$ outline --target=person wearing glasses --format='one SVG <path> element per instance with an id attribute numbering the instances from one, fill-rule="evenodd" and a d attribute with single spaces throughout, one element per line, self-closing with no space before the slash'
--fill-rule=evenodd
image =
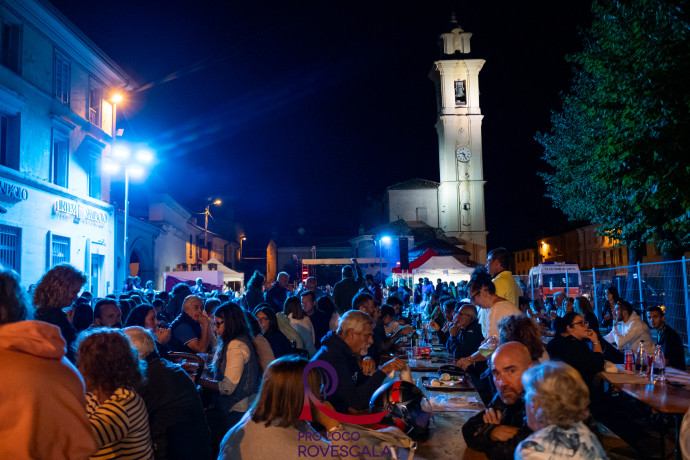
<path id="1" fill-rule="evenodd" d="M 200 379 L 201 386 L 210 392 L 213 406 L 206 411 L 207 420 L 211 430 L 213 446 L 216 451 L 225 433 L 242 418 L 254 400 L 259 389 L 263 372 L 252 339 L 252 335 L 244 312 L 240 306 L 230 301 L 219 306 L 214 313 L 214 331 L 219 340 L 212 366 L 214 374 L 212 379 L 204 378 Z"/>
<path id="2" fill-rule="evenodd" d="M 589 328 L 589 324 L 582 315 L 575 312 L 571 312 L 562 317 L 556 318 L 553 323 L 556 335 L 547 345 L 546 349 L 551 359 L 560 360 L 572 366 L 578 371 L 589 388 L 594 398 L 593 385 L 593 380 L 597 373 L 604 370 L 604 357 L 600 341 L 595 331 Z"/>

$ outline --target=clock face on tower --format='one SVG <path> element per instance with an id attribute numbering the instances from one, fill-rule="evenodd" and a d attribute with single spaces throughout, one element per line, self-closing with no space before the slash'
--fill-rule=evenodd
<path id="1" fill-rule="evenodd" d="M 456 150 L 456 155 L 457 161 L 462 162 L 467 162 L 469 161 L 471 156 L 471 152 L 468 148 L 464 147 L 458 147 Z"/>

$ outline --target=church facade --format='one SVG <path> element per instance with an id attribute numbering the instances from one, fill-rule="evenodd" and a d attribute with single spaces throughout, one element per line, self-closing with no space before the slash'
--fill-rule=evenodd
<path id="1" fill-rule="evenodd" d="M 413 179 L 387 188 L 384 198 L 384 209 L 386 221 L 392 222 L 402 218 L 407 222 L 422 222 L 443 232 L 446 237 L 458 239 L 465 250 L 470 252 L 472 260 L 483 264 L 487 255 L 485 217 L 481 127 L 483 118 L 479 102 L 479 73 L 486 61 L 469 57 L 471 35 L 455 24 L 451 31 L 441 35 L 441 58 L 433 63 L 429 76 L 436 88 L 437 111 L 436 129 L 438 137 L 440 183 L 421 179 Z"/>

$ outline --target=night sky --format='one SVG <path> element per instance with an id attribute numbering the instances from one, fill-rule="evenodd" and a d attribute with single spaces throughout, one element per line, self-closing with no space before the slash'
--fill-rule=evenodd
<path id="1" fill-rule="evenodd" d="M 146 89 L 127 96 L 128 102 L 118 106 L 118 125 L 127 140 L 148 142 L 160 159 L 146 183 L 132 185 L 133 205 L 144 204 L 147 191 L 166 191 L 192 211 L 202 212 L 208 196 L 224 198 L 225 205 L 213 212 L 220 216 L 232 209 L 247 231 L 249 247 L 264 247 L 272 226 L 288 236 L 303 227 L 308 235 L 355 235 L 366 196 L 378 197 L 387 186 L 416 177 L 439 180 L 434 86 L 427 76 L 438 55 L 438 34 L 449 30 L 450 11 L 455 10 L 463 30 L 473 33 L 471 57 L 487 59 L 480 76 L 487 229 L 491 248 L 502 244 L 513 250 L 533 246 L 536 239 L 573 226 L 543 195 L 545 189 L 536 172 L 545 168 L 534 134 L 549 129 L 550 110 L 560 107 L 559 93 L 569 88 L 570 70 L 564 56 L 581 48 L 579 30 L 591 21 L 587 0 L 492 1 L 488 0 L 403 2 L 361 1 L 236 2 L 220 0 L 114 0 L 110 1 L 50 0 L 54 5 Z M 114 185 L 115 202 L 122 188 Z"/>

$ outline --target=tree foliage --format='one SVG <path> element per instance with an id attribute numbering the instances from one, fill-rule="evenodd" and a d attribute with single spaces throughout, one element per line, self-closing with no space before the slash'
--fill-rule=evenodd
<path id="1" fill-rule="evenodd" d="M 536 138 L 544 148 L 543 157 L 551 169 L 541 174 L 555 206 L 573 220 L 584 220 L 600 224 L 600 232 L 634 248 L 648 242 L 656 243 L 665 254 L 672 254 L 690 247 L 690 25 L 688 19 L 688 0 L 594 0 L 592 8 L 594 18 L 591 28 L 584 34 L 583 51 L 567 58 L 573 64 L 574 76 L 570 90 L 564 97 L 561 111 L 553 113 L 551 131 L 545 134 L 538 133 Z"/>

